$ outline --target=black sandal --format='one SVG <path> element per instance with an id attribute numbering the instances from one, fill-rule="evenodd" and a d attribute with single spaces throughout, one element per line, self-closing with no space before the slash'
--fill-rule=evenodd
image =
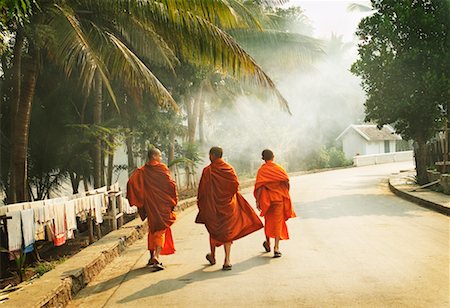
<path id="1" fill-rule="evenodd" d="M 154 258 L 150 258 L 147 264 L 147 266 L 152 267 L 156 264 L 160 263 L 155 259 Z"/>
<path id="2" fill-rule="evenodd" d="M 263 244 L 263 246 L 266 252 L 270 252 L 271 250 L 270 245 L 266 242 L 268 241 L 264 241 Z"/>
<path id="3" fill-rule="evenodd" d="M 152 272 L 160 271 L 165 269 L 165 266 L 160 262 L 156 260 L 156 263 L 154 263 L 149 267 L 154 271 Z"/>
<path id="4" fill-rule="evenodd" d="M 152 267 L 153 271 L 160 271 L 165 269 L 165 266 L 161 263 L 156 263 L 158 264 L 154 264 Z"/>
<path id="5" fill-rule="evenodd" d="M 208 253 L 206 256 L 206 258 L 210 264 L 211 265 L 215 265 L 216 263 L 215 257 L 214 259 L 211 254 L 212 253 Z"/>
<path id="6" fill-rule="evenodd" d="M 278 258 L 282 256 L 282 253 L 280 252 L 275 251 L 274 254 L 273 258 Z"/>
<path id="7" fill-rule="evenodd" d="M 224 271 L 228 271 L 232 269 L 232 265 L 231 264 L 229 265 L 223 265 L 222 270 Z"/>

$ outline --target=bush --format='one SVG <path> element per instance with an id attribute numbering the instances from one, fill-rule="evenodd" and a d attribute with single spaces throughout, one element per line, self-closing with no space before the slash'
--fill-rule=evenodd
<path id="1" fill-rule="evenodd" d="M 345 158 L 345 154 L 342 150 L 335 147 L 325 148 L 327 147 L 323 147 L 318 150 L 312 152 L 305 157 L 304 161 L 305 165 L 305 169 L 309 170 L 314 169 L 334 168 L 352 165 L 352 161 Z"/>
<path id="2" fill-rule="evenodd" d="M 345 155 L 343 151 L 334 147 L 332 147 L 328 149 L 329 159 L 328 166 L 332 168 L 336 167 L 340 167 L 352 165 L 352 161 L 345 158 Z"/>
<path id="3" fill-rule="evenodd" d="M 46 273 L 47 272 L 53 269 L 55 266 L 53 263 L 45 261 L 41 261 L 35 264 L 34 270 L 39 277 Z"/>

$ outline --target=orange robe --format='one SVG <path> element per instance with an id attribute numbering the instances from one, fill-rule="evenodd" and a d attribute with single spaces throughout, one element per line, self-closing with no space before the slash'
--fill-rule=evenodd
<path id="1" fill-rule="evenodd" d="M 289 239 L 289 236 L 286 224 L 286 220 L 290 218 L 296 217 L 289 193 L 289 178 L 285 170 L 279 165 L 272 161 L 268 161 L 262 165 L 258 171 L 254 191 L 254 195 L 260 207 L 261 211 L 260 216 L 265 216 L 265 232 L 266 236 L 274 238 L 279 236 L 282 239 Z"/>
<path id="2" fill-rule="evenodd" d="M 232 166 L 227 163 L 222 159 L 218 159 L 203 169 L 198 191 L 198 198 L 197 202 L 199 211 L 195 221 L 205 225 L 211 237 L 218 246 L 231 241 L 236 240 L 256 231 L 263 227 L 262 223 L 253 209 L 238 191 L 239 182 L 236 174 Z"/>
<path id="3" fill-rule="evenodd" d="M 148 219 L 148 225 L 149 229 L 148 238 L 148 250 L 155 250 L 156 246 L 162 247 L 161 255 L 173 254 L 175 251 L 172 234 L 170 227 L 176 220 L 176 214 L 174 210 L 178 200 L 175 181 L 171 177 L 170 172 L 165 164 L 154 161 L 150 161 L 135 171 L 130 178 L 127 184 L 127 197 L 131 205 L 137 206 L 142 220 Z"/>

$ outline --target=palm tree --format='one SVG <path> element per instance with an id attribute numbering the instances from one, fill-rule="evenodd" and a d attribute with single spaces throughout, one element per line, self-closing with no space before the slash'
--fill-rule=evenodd
<path id="1" fill-rule="evenodd" d="M 61 66 L 68 76 L 75 71 L 79 72 L 83 90 L 87 95 L 94 94 L 97 99 L 95 122 L 101 121 L 101 102 L 103 98 L 102 88 L 105 88 L 113 104 L 120 110 L 111 84 L 112 80 L 121 80 L 131 97 L 138 101 L 144 92 L 151 93 L 160 105 L 177 109 L 178 107 L 171 95 L 149 68 L 150 64 L 157 63 L 172 70 L 181 58 L 195 64 L 208 64 L 240 78 L 253 80 L 258 85 L 270 89 L 285 110 L 290 111 L 287 102 L 278 91 L 272 81 L 249 54 L 225 31 L 234 28 L 242 28 L 259 27 L 259 23 L 251 11 L 238 0 L 219 0 L 215 1 L 199 0 L 184 1 L 180 0 L 141 1 L 131 0 L 83 0 L 78 1 L 56 0 L 39 2 L 40 7 L 31 18 L 30 24 L 22 26 L 17 24 L 9 30 L 14 32 L 15 43 L 14 54 L 11 67 L 13 92 L 10 96 L 11 106 L 11 143 L 10 202 L 27 200 L 27 157 L 28 133 L 35 87 L 39 71 L 39 57 L 48 56 Z M 26 65 L 22 67 L 21 60 L 23 55 L 27 57 Z"/>

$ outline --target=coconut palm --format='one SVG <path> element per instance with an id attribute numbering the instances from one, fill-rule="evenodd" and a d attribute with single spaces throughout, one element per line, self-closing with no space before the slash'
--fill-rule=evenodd
<path id="1" fill-rule="evenodd" d="M 120 110 L 111 84 L 113 80 L 120 80 L 132 98 L 138 102 L 144 92 L 151 93 L 160 105 L 177 109 L 177 105 L 168 91 L 150 69 L 151 65 L 164 65 L 170 71 L 182 59 L 197 64 L 207 64 L 245 80 L 251 80 L 263 87 L 270 89 L 285 110 L 289 110 L 288 105 L 271 80 L 255 61 L 226 31 L 235 28 L 260 27 L 258 20 L 240 0 L 219 0 L 215 1 L 199 0 L 184 1 L 180 0 L 141 1 L 131 0 L 81 0 L 77 1 L 56 0 L 37 2 L 40 8 L 30 17 L 30 24 L 15 23 L 9 30 L 14 33 L 14 53 L 10 68 L 13 92 L 9 95 L 11 115 L 11 130 L 10 202 L 27 200 L 27 159 L 28 133 L 33 99 L 40 66 L 40 58 L 46 56 L 62 67 L 68 76 L 78 71 L 83 91 L 88 95 L 95 95 L 97 101 L 95 109 L 95 122 L 101 121 L 101 102 L 104 98 L 102 88 L 106 90 L 113 104 Z M 282 1 L 264 1 L 268 3 Z"/>

